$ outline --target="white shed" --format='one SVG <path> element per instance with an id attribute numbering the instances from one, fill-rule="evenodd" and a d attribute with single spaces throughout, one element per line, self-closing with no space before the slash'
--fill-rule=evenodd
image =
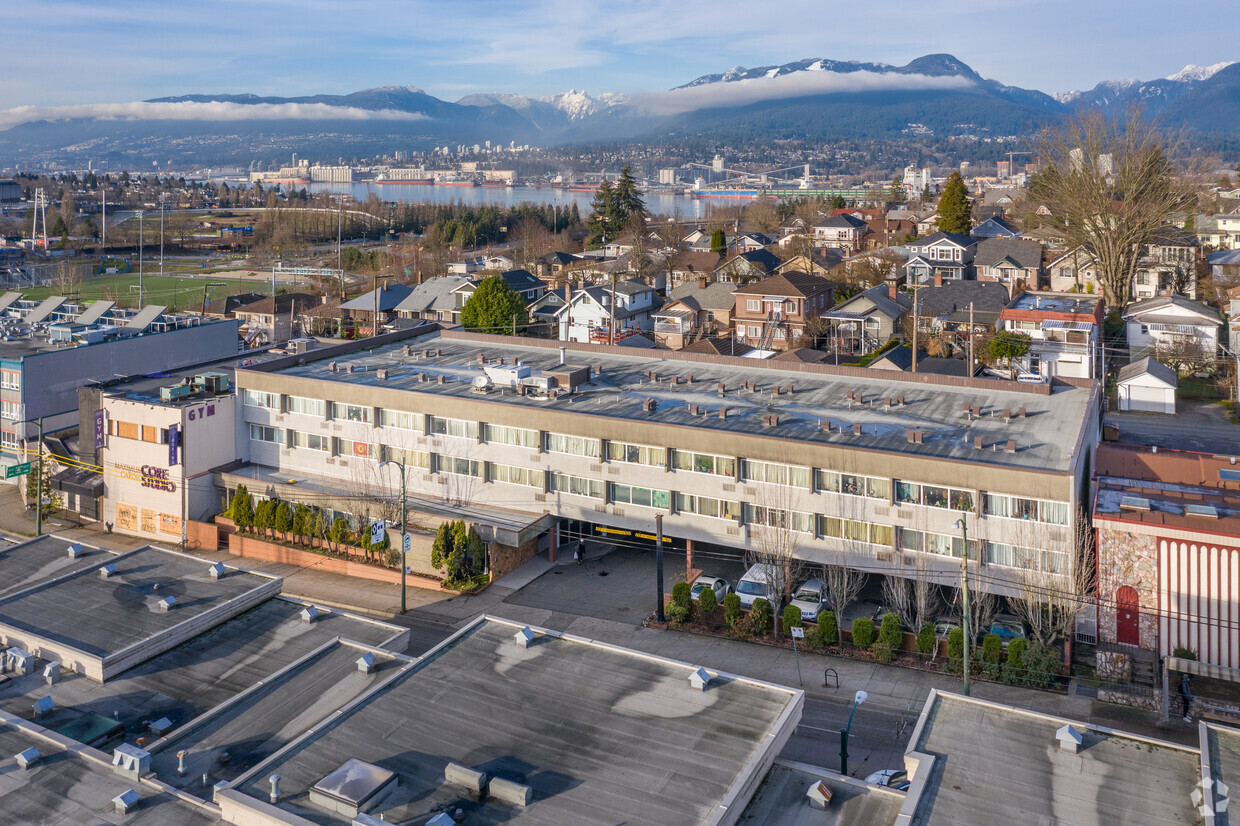
<path id="1" fill-rule="evenodd" d="M 1177 375 L 1175 371 L 1150 357 L 1146 357 L 1126 365 L 1119 371 L 1117 386 L 1120 411 L 1140 411 L 1176 414 L 1176 392 L 1178 385 Z"/>

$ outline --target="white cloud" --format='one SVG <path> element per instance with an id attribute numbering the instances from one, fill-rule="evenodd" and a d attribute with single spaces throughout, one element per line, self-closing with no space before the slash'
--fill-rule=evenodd
<path id="1" fill-rule="evenodd" d="M 414 120 L 427 119 L 427 115 L 396 110 L 370 110 L 353 107 L 342 107 L 319 103 L 247 104 L 227 102 L 181 102 L 142 102 L 49 106 L 23 106 L 0 110 L 0 130 L 6 130 L 24 123 L 81 119 L 93 119 L 113 121 L 162 120 L 187 121 L 315 120 Z"/>
<path id="2" fill-rule="evenodd" d="M 782 99 L 825 94 L 906 90 L 955 89 L 969 88 L 973 83 L 967 79 L 955 76 L 940 77 L 915 74 L 897 74 L 862 71 L 846 73 L 801 71 L 775 77 L 762 77 L 729 82 L 721 82 L 661 92 L 640 92 L 629 96 L 629 103 L 655 114 L 667 115 L 721 106 L 740 106 L 765 100 Z"/>

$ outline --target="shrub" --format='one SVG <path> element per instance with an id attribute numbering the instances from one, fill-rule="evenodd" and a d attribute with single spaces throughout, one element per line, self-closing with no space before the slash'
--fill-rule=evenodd
<path id="1" fill-rule="evenodd" d="M 274 509 L 272 519 L 272 526 L 274 530 L 282 535 L 286 536 L 292 528 L 292 524 L 293 512 L 291 506 L 286 502 L 279 502 Z"/>
<path id="2" fill-rule="evenodd" d="M 1023 680 L 1024 656 L 1028 642 L 1022 638 L 1016 638 L 1009 642 L 1007 653 L 1007 662 L 1004 671 L 1006 681 L 1017 684 Z"/>
<path id="3" fill-rule="evenodd" d="M 708 619 L 712 618 L 718 608 L 718 602 L 714 590 L 710 588 L 706 588 L 699 594 L 698 603 L 699 609 L 703 617 Z"/>
<path id="4" fill-rule="evenodd" d="M 750 623 L 752 631 L 759 636 L 765 636 L 770 630 L 772 618 L 772 610 L 770 602 L 762 598 L 756 598 L 752 606 L 750 612 Z"/>
<path id="5" fill-rule="evenodd" d="M 739 621 L 743 615 L 740 597 L 734 593 L 729 593 L 723 598 L 724 616 L 724 621 L 729 628 L 736 629 Z"/>
<path id="6" fill-rule="evenodd" d="M 682 623 L 688 619 L 692 611 L 691 586 L 686 582 L 681 581 L 674 584 L 672 591 L 672 597 L 665 609 L 665 614 L 669 622 L 676 624 Z"/>
<path id="7" fill-rule="evenodd" d="M 947 640 L 948 670 L 955 672 L 959 672 L 962 667 L 962 661 L 964 649 L 964 633 L 962 628 L 955 628 L 948 632 Z"/>
<path id="8" fill-rule="evenodd" d="M 1060 656 L 1057 649 L 1034 642 L 1028 646 L 1022 656 L 1024 681 L 1026 685 L 1036 688 L 1046 688 L 1055 684 L 1060 673 Z"/>
<path id="9" fill-rule="evenodd" d="M 899 650 L 903 642 L 903 630 L 898 618 L 894 613 L 888 613 L 883 616 L 878 634 L 878 640 L 883 642 L 893 653 Z"/>
<path id="10" fill-rule="evenodd" d="M 823 634 L 823 629 L 821 623 L 807 628 L 805 633 L 804 644 L 807 648 L 814 650 L 819 650 L 824 647 Z"/>
<path id="11" fill-rule="evenodd" d="M 232 500 L 229 511 L 229 515 L 239 531 L 245 531 L 253 527 L 253 519 L 254 509 L 252 497 L 244 485 L 238 485 Z"/>
<path id="12" fill-rule="evenodd" d="M 671 602 L 686 609 L 690 608 L 691 600 L 691 587 L 688 582 L 680 581 L 673 585 Z"/>
<path id="13" fill-rule="evenodd" d="M 349 535 L 348 524 L 346 519 L 342 517 L 337 517 L 332 523 L 328 533 L 329 540 L 337 547 L 347 541 Z"/>
<path id="14" fill-rule="evenodd" d="M 986 676 L 991 679 L 996 679 L 1001 675 L 1002 641 L 998 634 L 989 633 L 984 636 L 981 651 L 981 657 Z"/>
<path id="15" fill-rule="evenodd" d="M 876 661 L 883 663 L 889 663 L 893 661 L 895 652 L 887 642 L 883 639 L 876 639 L 871 646 L 871 651 Z"/>
<path id="16" fill-rule="evenodd" d="M 448 521 L 440 524 L 433 542 L 431 552 L 431 565 L 437 569 L 442 569 L 451 550 L 452 541 L 451 534 L 451 525 Z"/>
<path id="17" fill-rule="evenodd" d="M 690 612 L 690 607 L 679 603 L 674 599 L 666 605 L 664 612 L 666 618 L 669 623 L 675 625 L 679 625 L 689 618 Z"/>
<path id="18" fill-rule="evenodd" d="M 305 505 L 299 504 L 294 508 L 291 529 L 293 534 L 300 539 L 311 533 L 310 529 L 312 517 L 310 510 Z"/>
<path id="19" fill-rule="evenodd" d="M 1197 659 L 1197 654 L 1193 649 L 1180 646 L 1176 646 L 1173 650 L 1173 657 L 1187 660 L 1196 661 Z"/>
<path id="20" fill-rule="evenodd" d="M 818 633 L 823 646 L 835 645 L 838 641 L 839 636 L 837 619 L 834 611 L 827 611 L 820 614 L 817 625 Z"/>
<path id="21" fill-rule="evenodd" d="M 916 649 L 920 655 L 930 655 L 934 653 L 936 642 L 936 637 L 932 623 L 924 623 L 916 637 Z"/>
<path id="22" fill-rule="evenodd" d="M 802 613 L 800 607 L 793 605 L 789 605 L 784 608 L 783 615 L 783 628 L 785 632 L 794 627 L 802 627 Z"/>
<path id="23" fill-rule="evenodd" d="M 852 622 L 852 643 L 859 648 L 868 648 L 874 640 L 875 634 L 875 629 L 873 621 L 868 617 L 859 617 Z"/>
<path id="24" fill-rule="evenodd" d="M 253 526 L 260 534 L 265 535 L 269 529 L 273 527 L 275 506 L 277 504 L 275 500 L 268 499 L 259 502 L 254 509 Z"/>

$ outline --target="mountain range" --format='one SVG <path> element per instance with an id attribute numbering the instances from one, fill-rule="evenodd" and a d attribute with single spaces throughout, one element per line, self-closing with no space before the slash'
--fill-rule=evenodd
<path id="1" fill-rule="evenodd" d="M 342 95 L 283 97 L 242 94 L 189 94 L 134 103 L 19 109 L 0 113 L 0 164 L 108 160 L 114 167 L 152 159 L 205 164 L 302 154 L 317 158 L 362 157 L 396 149 L 490 142 L 540 145 L 691 138 L 760 139 L 858 139 L 919 140 L 1019 138 L 1082 107 L 1118 112 L 1138 103 L 1163 124 L 1230 139 L 1240 136 L 1240 64 L 1223 62 L 1208 67 L 1190 66 L 1168 77 L 1144 82 L 1133 80 L 1106 81 L 1087 91 L 1053 95 L 988 80 L 951 54 L 931 54 L 902 65 L 814 58 L 749 69 L 739 66 L 662 91 L 591 96 L 578 89 L 543 98 L 506 93 L 472 94 L 450 103 L 413 86 L 384 86 Z"/>

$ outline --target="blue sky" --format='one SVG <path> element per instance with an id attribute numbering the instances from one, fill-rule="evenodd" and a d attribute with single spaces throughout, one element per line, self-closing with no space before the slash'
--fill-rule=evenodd
<path id="1" fill-rule="evenodd" d="M 414 85 L 449 101 L 479 90 L 544 95 L 575 88 L 592 94 L 665 89 L 737 64 L 752 67 L 812 57 L 903 63 L 929 52 L 951 52 L 983 75 L 1008 84 L 1054 92 L 1091 87 L 1100 80 L 1134 77 L 1146 80 L 1171 74 L 1190 62 L 1203 65 L 1240 58 L 1235 0 L 1071 0 L 923 0 L 917 3 L 793 0 L 778 2 L 606 0 L 459 0 L 450 3 L 421 0 L 198 0 L 94 0 L 90 2 L 37 0 L 6 7 L 6 70 L 0 89 L 0 108 L 134 101 L 170 94 L 216 92 L 286 95 L 347 92 L 385 84 Z"/>

